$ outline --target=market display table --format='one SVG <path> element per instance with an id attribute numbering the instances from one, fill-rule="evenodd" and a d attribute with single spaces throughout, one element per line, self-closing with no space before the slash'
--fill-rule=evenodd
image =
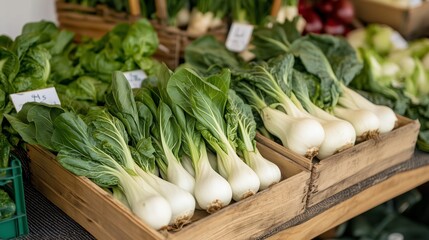
<path id="1" fill-rule="evenodd" d="M 260 239 L 310 239 L 384 202 L 429 181 L 429 154 L 418 151 L 416 151 L 412 159 L 403 163 L 388 169 L 353 186 L 309 208 L 302 214 L 287 222 L 273 228 L 266 234 L 260 237 Z M 28 180 L 26 181 L 25 188 L 25 193 L 30 234 L 23 239 L 94 239 L 89 233 L 70 218 L 32 187 Z"/>

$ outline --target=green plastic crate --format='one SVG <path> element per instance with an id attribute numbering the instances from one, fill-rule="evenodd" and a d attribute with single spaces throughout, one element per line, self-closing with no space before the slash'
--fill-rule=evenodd
<path id="1" fill-rule="evenodd" d="M 25 203 L 23 183 L 22 174 L 22 170 L 20 162 L 15 156 L 11 156 L 10 161 L 10 167 L 6 168 L 0 168 L 0 185 L 9 195 L 14 201 L 16 205 L 16 211 L 15 215 L 11 218 L 0 220 L 0 239 L 9 239 L 16 238 L 22 236 L 27 235 L 29 231 L 28 226 Z"/>

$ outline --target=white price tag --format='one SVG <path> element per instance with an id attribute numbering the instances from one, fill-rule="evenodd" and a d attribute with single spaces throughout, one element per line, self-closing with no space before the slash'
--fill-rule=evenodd
<path id="1" fill-rule="evenodd" d="M 10 97 L 15 108 L 18 113 L 21 110 L 23 105 L 28 102 L 35 102 L 44 103 L 52 105 L 59 105 L 61 104 L 57 93 L 55 87 L 51 87 L 49 88 L 36 90 L 18 93 L 12 94 L 10 94 Z"/>
<path id="2" fill-rule="evenodd" d="M 253 30 L 253 26 L 249 24 L 239 23 L 234 22 L 232 24 L 226 40 L 226 48 L 231 51 L 236 52 L 240 52 L 244 51 L 247 47 L 250 41 L 252 34 Z"/>
<path id="3" fill-rule="evenodd" d="M 393 44 L 396 49 L 406 49 L 408 47 L 408 43 L 398 32 L 394 31 L 391 37 L 391 40 Z"/>
<path id="4" fill-rule="evenodd" d="M 148 78 L 147 77 L 146 73 L 142 70 L 136 70 L 132 71 L 124 72 L 124 74 L 126 78 L 130 84 L 131 88 L 140 88 L 144 79 Z"/>

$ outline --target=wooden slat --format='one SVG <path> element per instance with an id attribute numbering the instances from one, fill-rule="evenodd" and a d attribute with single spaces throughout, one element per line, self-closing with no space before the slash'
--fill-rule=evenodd
<path id="1" fill-rule="evenodd" d="M 96 11 L 96 9 L 92 7 L 89 7 L 83 6 L 79 4 L 67 3 L 61 0 L 57 0 L 56 3 L 56 9 L 61 11 L 62 10 L 67 10 L 84 12 L 89 13 L 95 13 Z"/>
<path id="2" fill-rule="evenodd" d="M 58 14 L 58 18 L 61 18 L 61 20 L 65 19 L 69 19 L 71 21 L 89 21 L 94 24 L 103 23 L 104 21 L 104 19 L 99 16 L 95 15 L 78 13 L 79 12 L 61 12 L 59 13 Z"/>
<path id="3" fill-rule="evenodd" d="M 141 12 L 140 11 L 140 4 L 139 0 L 128 0 L 130 8 L 130 12 L 131 16 L 140 16 Z"/>
<path id="4" fill-rule="evenodd" d="M 61 24 L 61 25 L 65 25 L 72 26 L 78 28 L 90 29 L 99 30 L 106 30 L 108 31 L 112 29 L 115 25 L 116 24 L 102 22 L 94 24 L 95 23 L 90 22 L 80 21 L 76 21 L 72 19 L 66 18 L 61 17 L 63 16 L 58 16 L 58 19 Z"/>
<path id="5" fill-rule="evenodd" d="M 275 151 L 295 161 L 305 168 L 311 170 L 311 184 L 307 203 L 309 207 L 333 195 L 338 192 L 347 188 L 390 167 L 405 161 L 411 158 L 419 130 L 420 125 L 418 121 L 413 121 L 409 119 L 398 115 L 398 122 L 399 127 L 388 133 L 383 134 L 376 140 L 372 139 L 358 144 L 341 152 L 322 160 L 315 159 L 312 161 L 304 157 L 297 154 L 290 150 L 259 134 L 257 136 L 257 141 L 269 147 Z"/>
<path id="6" fill-rule="evenodd" d="M 253 196 L 239 202 L 233 204 L 207 217 L 200 220 L 195 224 L 190 225 L 178 232 L 174 233 L 174 237 L 178 239 L 203 239 L 207 240 L 212 239 L 247 239 L 261 235 L 270 229 L 302 213 L 304 210 L 306 195 L 306 190 L 302 186 L 308 184 L 309 173 L 302 172 L 281 182 Z"/>
<path id="7" fill-rule="evenodd" d="M 259 133 L 257 133 L 256 136 L 256 140 L 260 143 L 268 147 L 294 161 L 298 164 L 302 166 L 304 168 L 308 170 L 311 170 L 313 165 L 311 160 L 304 157 L 294 152 L 275 142 Z"/>
<path id="8" fill-rule="evenodd" d="M 308 202 L 308 208 L 343 190 L 353 185 L 366 179 L 371 176 L 375 175 L 381 171 L 389 168 L 395 165 L 410 159 L 414 152 L 414 145 L 411 148 L 405 149 L 401 152 L 387 158 L 383 161 L 379 161 L 367 166 L 367 167 L 358 172 L 354 175 L 341 181 L 336 183 L 330 187 L 324 190 L 319 191 L 315 188 L 311 189 L 315 192 L 312 192 Z"/>
<path id="9" fill-rule="evenodd" d="M 349 186 L 350 186 L 372 175 L 367 174 L 362 175 L 363 179 L 355 177 L 351 178 L 369 166 L 375 168 L 375 173 L 380 172 L 385 169 L 411 158 L 413 154 L 412 150 L 415 146 L 419 128 L 418 122 L 414 121 L 409 121 L 409 123 L 391 132 L 381 135 L 379 140 L 368 140 L 342 152 L 325 159 L 314 165 L 313 174 L 313 180 L 312 184 L 316 189 L 311 192 L 320 192 L 344 180 L 349 178 Z M 379 163 L 384 162 L 383 165 Z"/>
<path id="10" fill-rule="evenodd" d="M 328 210 L 299 225 L 286 229 L 267 239 L 270 240 L 297 239 L 311 239 L 330 229 L 384 202 L 408 191 L 424 183 L 429 181 L 429 166 L 425 166 L 417 169 L 397 174 L 386 180 L 376 185 L 365 190 L 353 197 L 336 205 Z"/>

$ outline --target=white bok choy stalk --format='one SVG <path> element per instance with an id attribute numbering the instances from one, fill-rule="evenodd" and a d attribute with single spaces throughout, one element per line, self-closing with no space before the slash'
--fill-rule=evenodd
<path id="1" fill-rule="evenodd" d="M 112 80 L 112 85 L 106 95 L 106 105 L 111 113 L 116 116 L 123 124 L 130 137 L 132 147 L 130 147 L 131 155 L 134 161 L 127 161 L 127 168 L 132 169 L 139 175 L 141 184 L 147 183 L 169 202 L 172 213 L 170 227 L 174 229 L 179 229 L 190 220 L 193 215 L 195 207 L 195 201 L 192 194 L 175 185 L 168 182 L 151 173 L 156 169 L 155 160 L 155 149 L 152 143 L 152 139 L 150 133 L 150 129 L 154 126 L 160 126 L 154 122 L 153 117 L 156 112 L 156 107 L 153 100 L 149 99 L 151 96 L 148 89 L 141 89 L 136 94 L 141 99 L 151 105 L 147 105 L 141 101 L 135 100 L 129 83 L 121 72 L 116 72 Z M 160 157 L 159 150 L 157 157 Z"/>
<path id="2" fill-rule="evenodd" d="M 165 179 L 182 188 L 192 194 L 194 193 L 195 184 L 195 180 L 184 168 L 181 164 L 178 156 L 181 143 L 182 132 L 169 106 L 161 101 L 158 108 L 158 118 L 159 124 L 156 130 L 152 131 L 155 138 L 156 151 L 160 156 L 157 160 L 161 175 Z"/>
<path id="3" fill-rule="evenodd" d="M 194 213 L 195 207 L 195 200 L 192 194 L 181 188 L 153 174 L 148 171 L 144 171 L 140 168 L 136 167 L 137 174 L 146 182 L 156 190 L 159 194 L 165 198 L 171 207 L 172 215 L 171 219 L 169 223 L 173 229 L 180 229 L 184 225 L 190 222 L 190 220 Z"/>
<path id="4" fill-rule="evenodd" d="M 123 191 L 119 187 L 115 186 L 116 187 L 112 187 L 112 197 L 116 199 L 126 206 L 126 207 L 130 208 L 130 206 L 126 197 Z"/>
<path id="5" fill-rule="evenodd" d="M 238 139 L 237 137 L 238 148 L 242 154 L 245 162 L 253 169 L 258 176 L 260 181 L 260 190 L 263 190 L 280 181 L 281 177 L 281 173 L 279 168 L 277 165 L 266 159 L 260 154 L 256 146 L 256 142 L 254 139 L 256 135 L 256 123 L 253 116 L 252 111 L 250 106 L 244 103 L 242 99 L 236 94 L 234 90 L 229 90 L 227 106 L 227 117 L 237 119 L 238 123 Z"/>
<path id="6" fill-rule="evenodd" d="M 228 182 L 211 167 L 208 157 L 205 143 L 200 134 L 195 127 L 196 121 L 191 117 L 178 108 L 176 112 L 183 117 L 181 122 L 183 133 L 183 138 L 182 149 L 190 159 L 191 166 L 195 179 L 195 185 L 194 196 L 200 208 L 210 213 L 215 212 L 229 204 L 232 198 L 232 191 Z"/>
<path id="7" fill-rule="evenodd" d="M 302 108 L 304 107 L 318 122 L 322 124 L 325 134 L 325 138 L 319 149 L 318 158 L 323 159 L 353 146 L 356 140 L 356 134 L 353 125 L 346 121 L 338 118 L 321 109 L 313 103 L 310 99 L 306 83 L 311 81 L 311 75 L 294 70 L 293 73 L 293 90 L 292 99 L 295 103 L 297 107 Z"/>
<path id="8" fill-rule="evenodd" d="M 212 213 L 228 205 L 232 198 L 232 191 L 228 182 L 214 170 L 210 165 L 204 140 L 196 128 L 196 119 L 188 114 L 173 101 L 172 100 L 167 92 L 167 85 L 171 76 L 169 69 L 164 64 L 158 68 L 158 89 L 160 98 L 170 106 L 176 120 L 178 126 L 181 130 L 182 141 L 181 148 L 185 161 L 190 163 L 188 172 L 191 172 L 195 180 L 194 196 L 199 207 L 210 213 Z"/>
<path id="9" fill-rule="evenodd" d="M 239 81 L 248 82 L 267 96 L 275 100 L 275 104 L 270 104 L 270 106 L 278 106 L 282 108 L 289 117 L 301 122 L 300 128 L 290 130 L 301 135 L 287 137 L 283 136 L 280 139 L 292 138 L 297 139 L 311 136 L 311 139 L 305 139 L 306 143 L 301 146 L 302 141 L 293 142 L 289 141 L 286 143 L 282 142 L 285 146 L 287 145 L 291 150 L 295 151 L 299 154 L 311 159 L 318 154 L 319 149 L 325 138 L 325 133 L 321 124 L 312 116 L 303 110 L 297 107 L 294 102 L 290 99 L 289 95 L 292 95 L 290 79 L 292 78 L 292 73 L 294 61 L 294 58 L 292 54 L 285 54 L 270 60 L 268 63 L 264 62 L 253 65 L 251 69 L 243 72 L 239 73 Z M 271 127 L 266 125 L 266 127 L 271 133 L 275 135 L 280 133 L 275 133 L 270 130 Z M 304 150 L 303 147 L 309 147 Z M 238 87 L 235 91 L 239 91 Z"/>
<path id="10" fill-rule="evenodd" d="M 360 71 L 360 64 L 355 56 L 356 52 L 346 41 L 327 36 L 315 35 L 308 38 L 301 38 L 293 42 L 291 49 L 294 55 L 298 56 L 304 66 L 306 71 L 317 77 L 320 94 L 320 99 L 318 99 L 324 108 L 333 108 L 333 114 L 339 118 L 347 121 L 351 123 L 355 129 L 357 141 L 359 141 L 378 136 L 378 130 L 379 124 L 374 114 L 370 111 L 359 109 L 361 110 L 350 109 L 339 106 L 338 102 L 342 91 L 343 82 L 351 81 L 356 74 Z M 333 55 L 333 53 L 340 54 L 343 58 L 339 59 Z"/>
<path id="11" fill-rule="evenodd" d="M 274 105 L 268 106 L 257 91 L 251 88 L 248 83 L 240 82 L 235 89 L 236 91 L 245 96 L 250 105 L 257 109 L 268 132 L 280 139 L 283 145 L 284 146 L 297 153 L 308 158 L 311 158 L 317 155 L 319 147 L 323 141 L 318 138 L 318 136 L 324 136 L 324 132 L 322 126 L 315 120 L 308 118 L 298 118 L 292 117 L 274 107 Z"/>
<path id="12" fill-rule="evenodd" d="M 232 144 L 236 136 L 236 125 L 225 120 L 225 110 L 230 82 L 230 74 L 229 70 L 223 70 L 220 74 L 211 76 L 203 79 L 195 72 L 187 68 L 181 68 L 174 73 L 170 79 L 167 86 L 167 91 L 172 101 L 178 105 L 186 112 L 195 118 L 197 122 L 196 127 L 204 138 L 216 152 L 218 159 L 218 165 L 219 173 L 227 180 L 231 187 L 233 200 L 238 201 L 254 194 L 259 190 L 260 182 L 258 177 L 254 171 L 241 160 Z"/>
<path id="13" fill-rule="evenodd" d="M 381 105 L 377 105 L 371 102 L 353 90 L 344 85 L 342 87 L 342 94 L 339 100 L 339 104 L 349 109 L 354 109 L 356 110 L 361 109 L 370 111 L 376 115 L 380 123 L 379 128 L 379 133 L 385 133 L 389 132 L 393 130 L 398 120 L 395 113 L 392 109 L 386 106 Z"/>
<path id="14" fill-rule="evenodd" d="M 155 149 L 155 155 L 161 176 L 168 181 L 184 189 L 193 195 L 195 184 L 195 180 L 186 170 L 182 165 L 180 161 L 179 154 L 181 143 L 182 133 L 179 125 L 169 106 L 160 99 L 157 107 L 154 100 L 155 94 L 152 94 L 150 89 L 146 88 L 140 88 L 135 94 L 136 102 L 140 102 L 146 105 L 150 110 L 155 118 L 151 131 Z"/>
<path id="15" fill-rule="evenodd" d="M 146 182 L 142 181 L 133 168 L 128 168 L 129 163 L 133 161 L 127 143 L 128 138 L 122 123 L 102 109 L 93 109 L 89 113 L 86 118 L 88 125 L 76 115 L 72 113 L 65 113 L 56 118 L 54 125 L 55 129 L 52 136 L 52 140 L 55 144 L 59 153 L 57 156 L 58 160 L 65 168 L 79 176 L 85 176 L 102 186 L 113 186 L 118 185 L 124 193 L 133 212 L 147 224 L 155 229 L 159 229 L 167 226 L 171 218 L 171 209 L 167 201 L 150 186 Z"/>
<path id="16" fill-rule="evenodd" d="M 204 35 L 209 29 L 215 17 L 215 13 L 213 8 L 218 5 L 219 1 L 213 0 L 197 0 L 196 6 L 193 8 L 187 30 L 187 33 L 192 36 L 196 37 Z"/>

